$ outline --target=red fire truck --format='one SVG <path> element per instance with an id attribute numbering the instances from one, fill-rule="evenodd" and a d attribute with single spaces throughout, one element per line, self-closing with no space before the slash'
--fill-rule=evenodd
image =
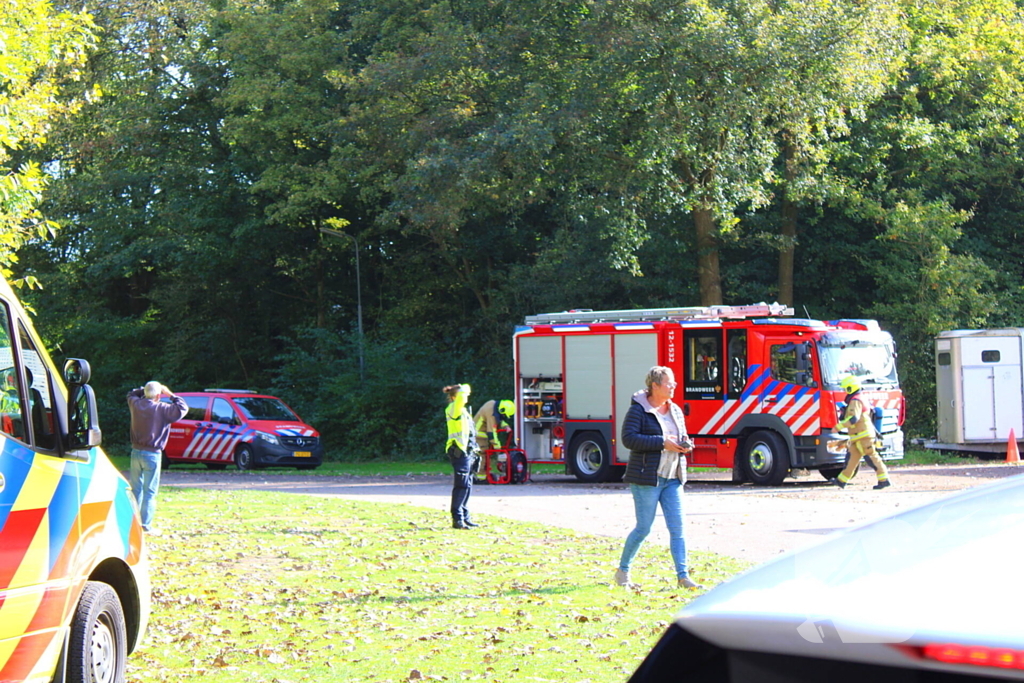
<path id="1" fill-rule="evenodd" d="M 689 459 L 691 466 L 732 468 L 734 480 L 777 486 L 794 470 L 817 469 L 828 479 L 842 471 L 846 454 L 845 435 L 834 433 L 844 395 L 839 384 L 845 375 L 856 374 L 873 409 L 883 459 L 902 459 L 905 403 L 897 378 L 894 339 L 873 320 L 851 319 L 824 321 L 793 318 L 793 309 L 777 304 L 606 311 L 580 310 L 531 316 L 515 331 L 513 345 L 516 379 L 517 439 L 529 463 L 560 463 L 580 480 L 597 483 L 622 477 L 629 453 L 620 443 L 621 420 L 650 367 L 660 365 L 672 368 L 679 384 L 674 399 L 682 407 L 695 448 Z"/>

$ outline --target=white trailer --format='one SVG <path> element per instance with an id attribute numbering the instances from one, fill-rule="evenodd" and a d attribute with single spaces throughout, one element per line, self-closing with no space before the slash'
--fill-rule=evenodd
<path id="1" fill-rule="evenodd" d="M 938 334 L 935 341 L 937 416 L 937 441 L 924 443 L 927 448 L 955 451 L 1005 453 L 1011 429 L 1017 440 L 1024 439 L 1024 346 L 1024 328 L 1006 328 L 1001 329 L 944 331 Z"/>

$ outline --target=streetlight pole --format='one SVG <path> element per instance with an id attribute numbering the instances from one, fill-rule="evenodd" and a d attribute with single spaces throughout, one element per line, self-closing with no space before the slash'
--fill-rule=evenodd
<path id="1" fill-rule="evenodd" d="M 365 382 L 365 366 L 364 343 L 360 269 L 359 248 L 357 239 L 351 235 L 334 229 L 321 227 L 319 229 L 322 233 L 338 237 L 351 239 L 354 245 L 356 272 L 357 300 L 357 323 L 359 339 L 359 370 L 361 382 Z"/>

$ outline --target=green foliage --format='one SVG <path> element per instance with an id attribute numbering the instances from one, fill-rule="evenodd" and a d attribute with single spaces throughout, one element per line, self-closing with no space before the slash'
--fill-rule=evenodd
<path id="1" fill-rule="evenodd" d="M 667 552 L 642 554 L 633 575 L 648 577 L 643 590 L 628 591 L 609 585 L 622 543 L 534 524 L 491 519 L 470 535 L 451 530 L 443 514 L 418 508 L 246 491 L 220 492 L 165 489 L 160 496 L 160 535 L 150 538 L 154 593 L 148 645 L 129 659 L 129 678 L 146 683 L 201 676 L 210 681 L 299 680 L 306 678 L 353 681 L 410 680 L 564 680 L 625 681 L 682 605 L 695 594 L 677 591 Z M 704 553 L 692 553 L 695 574 L 708 584 L 720 583 L 746 567 L 739 561 Z"/>
<path id="2" fill-rule="evenodd" d="M 421 460 L 443 459 L 446 434 L 441 417 L 445 402 L 441 387 L 464 380 L 473 384 L 478 373 L 472 372 L 471 339 L 454 335 L 445 343 L 433 343 L 429 339 L 410 336 L 390 338 L 377 333 L 365 341 L 367 377 L 361 381 L 358 369 L 359 338 L 357 334 L 340 335 L 324 330 L 310 329 L 301 332 L 294 343 L 281 354 L 273 388 L 279 395 L 288 396 L 292 406 L 324 435 L 329 459 L 389 458 L 398 455 L 404 459 Z M 482 395 L 478 390 L 474 399 Z"/>
<path id="3" fill-rule="evenodd" d="M 45 183 L 45 177 L 38 164 L 25 158 L 25 150 L 44 141 L 53 120 L 62 114 L 73 110 L 79 102 L 62 96 L 61 84 L 66 80 L 78 78 L 85 63 L 87 52 L 94 43 L 93 25 L 87 13 L 55 12 L 50 3 L 43 0 L 10 0 L 0 8 L 0 182 L 0 272 L 5 278 L 13 275 L 10 267 L 17 259 L 15 252 L 30 239 L 47 237 L 55 230 L 56 224 L 44 218 L 37 208 Z"/>
<path id="4" fill-rule="evenodd" d="M 915 407 L 915 436 L 933 435 L 935 420 L 933 338 L 942 330 L 983 327 L 996 306 L 996 299 L 989 289 L 995 273 L 984 262 L 974 256 L 952 254 L 950 247 L 960 236 L 959 225 L 969 217 L 965 213 L 955 211 L 942 201 L 911 205 L 900 203 L 887 213 L 887 229 L 878 237 L 884 244 L 875 261 L 863 265 L 874 273 L 879 289 L 879 302 L 867 309 L 871 314 L 887 321 L 901 342 L 900 367 L 902 385 L 909 404 Z"/>
<path id="5" fill-rule="evenodd" d="M 909 402 L 908 431 L 918 436 L 933 433 L 932 335 L 941 328 L 1020 324 L 1024 311 L 1022 103 L 1024 99 L 1024 19 L 1012 0 L 733 2 L 527 0 L 513 4 L 482 0 L 292 1 L 116 0 L 96 6 L 97 49 L 82 62 L 88 20 L 25 2 L 24 39 L 3 57 L 25 59 L 8 73 L 26 75 L 44 49 L 57 50 L 23 96 L 50 107 L 48 115 L 9 129 L 0 164 L 9 174 L 3 206 L 13 227 L 0 242 L 19 249 L 13 275 L 45 286 L 28 294 L 44 336 L 60 355 L 91 359 L 108 441 L 126 438 L 125 390 L 155 377 L 178 391 L 231 384 L 278 394 L 325 434 L 333 458 L 440 457 L 442 385 L 467 380 L 480 400 L 508 394 L 513 384 L 510 335 L 525 314 L 560 310 L 692 305 L 706 299 L 716 280 L 709 256 L 716 255 L 721 298 L 730 303 L 772 300 L 785 293 L 778 255 L 792 255 L 793 304 L 816 317 L 876 317 L 896 335 Z M 358 377 L 357 309 L 364 316 L 366 379 Z M 35 237 L 50 230 L 43 217 L 62 226 L 51 240 Z M 330 224 L 352 240 L 320 234 Z"/>

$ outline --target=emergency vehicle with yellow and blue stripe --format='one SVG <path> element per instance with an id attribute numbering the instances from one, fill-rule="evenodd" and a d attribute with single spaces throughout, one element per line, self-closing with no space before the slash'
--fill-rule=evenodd
<path id="1" fill-rule="evenodd" d="M 61 378 L 9 284 L 0 277 L 0 534 L 0 682 L 123 682 L 127 655 L 141 643 L 149 617 L 150 587 L 145 547 L 138 510 L 128 484 L 101 449 L 95 394 L 89 385 L 90 371 L 87 361 L 68 359 Z"/>

